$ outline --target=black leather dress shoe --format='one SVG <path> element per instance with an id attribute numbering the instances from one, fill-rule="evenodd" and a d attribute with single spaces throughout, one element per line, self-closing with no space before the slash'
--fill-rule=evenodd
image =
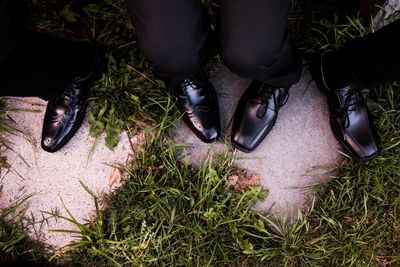
<path id="1" fill-rule="evenodd" d="M 349 153 L 354 157 L 361 160 L 369 159 L 377 155 L 379 151 L 376 134 L 370 114 L 362 93 L 353 83 L 342 88 L 329 88 L 326 82 L 326 78 L 324 75 L 323 54 L 317 55 L 310 61 L 310 72 L 317 85 L 327 96 L 330 115 L 330 122 L 331 128 L 336 138 Z"/>
<path id="2" fill-rule="evenodd" d="M 90 94 L 90 88 L 93 83 L 98 77 L 104 68 L 104 51 L 101 52 L 99 49 L 95 48 L 93 54 L 93 63 L 92 70 L 87 74 L 82 77 L 77 76 L 72 78 L 70 82 L 66 84 L 64 93 L 48 101 L 44 119 L 42 134 L 41 147 L 48 152 L 55 152 L 65 145 L 77 131 L 81 125 L 85 116 L 86 110 L 88 103 L 88 98 Z"/>
<path id="3" fill-rule="evenodd" d="M 239 104 L 235 113 L 232 129 L 231 140 L 233 146 L 242 151 L 246 152 L 250 152 L 254 150 L 272 129 L 276 121 L 279 109 L 287 102 L 289 87 L 283 88 L 275 88 L 257 80 L 253 80 L 249 87 L 240 99 Z"/>
<path id="4" fill-rule="evenodd" d="M 176 87 L 172 89 L 172 93 L 176 96 L 176 103 L 179 109 L 185 112 L 184 117 L 184 121 L 195 134 L 204 142 L 209 143 L 214 141 L 219 137 L 220 131 L 220 124 L 218 103 L 216 93 L 214 88 L 207 78 L 201 75 L 197 76 L 199 77 L 183 79 Z"/>

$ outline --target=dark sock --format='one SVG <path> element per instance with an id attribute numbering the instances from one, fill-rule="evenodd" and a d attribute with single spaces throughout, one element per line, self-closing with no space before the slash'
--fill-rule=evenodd
<path id="1" fill-rule="evenodd" d="M 354 82 L 354 81 L 349 73 L 346 68 L 344 59 L 340 56 L 340 50 L 336 50 L 334 51 L 327 52 L 323 55 L 322 62 L 323 70 L 323 74 L 325 82 L 329 89 L 333 90 L 345 87 Z"/>

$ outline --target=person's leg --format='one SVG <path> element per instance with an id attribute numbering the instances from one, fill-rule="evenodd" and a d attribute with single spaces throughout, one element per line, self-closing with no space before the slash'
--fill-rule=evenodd
<path id="1" fill-rule="evenodd" d="M 287 18 L 291 5 L 291 0 L 220 0 L 220 19 L 219 32 L 221 47 L 221 53 L 228 68 L 233 72 L 241 76 L 255 79 L 241 98 L 233 120 L 231 140 L 233 145 L 240 150 L 247 152 L 254 150 L 270 131 L 273 127 L 277 118 L 279 108 L 287 101 L 289 87 L 299 80 L 302 68 L 300 63 L 300 59 L 288 37 L 287 26 Z"/>
<path id="2" fill-rule="evenodd" d="M 328 84 L 332 83 L 331 87 L 335 88 L 354 82 L 363 87 L 371 87 L 385 83 L 400 80 L 400 19 L 386 26 L 374 33 L 368 35 L 364 37 L 351 40 L 342 48 L 334 51 L 327 52 L 324 56 L 324 65 L 326 68 L 326 79 Z"/>
<path id="3" fill-rule="evenodd" d="M 47 99 L 55 96 L 63 91 L 63 85 L 76 74 L 89 71 L 91 64 L 91 50 L 90 45 L 85 45 L 69 43 L 49 37 L 45 35 L 25 30 L 26 15 L 27 9 L 26 0 L 0 0 L 0 95 L 7 96 L 37 96 Z"/>
<path id="4" fill-rule="evenodd" d="M 359 159 L 368 159 L 376 156 L 379 152 L 378 142 L 371 117 L 360 89 L 400 80 L 400 21 L 396 21 L 372 34 L 349 41 L 344 47 L 333 51 L 327 51 L 319 55 L 315 55 L 310 64 L 310 71 L 319 88 L 323 90 L 327 95 L 330 112 L 330 120 L 332 131 L 338 140 L 350 154 Z"/>
<path id="5" fill-rule="evenodd" d="M 1 86 L 0 91 L 0 95 L 9 96 L 37 96 L 45 100 L 48 100 L 62 93 L 65 89 L 65 85 L 69 83 L 74 76 L 82 76 L 86 75 L 92 70 L 93 64 L 93 46 L 88 42 L 78 43 L 57 39 L 47 34 L 39 33 L 31 31 L 24 31 L 23 35 L 16 47 L 9 55 L 0 68 L 0 82 Z"/>
<path id="6" fill-rule="evenodd" d="M 289 38 L 287 30 L 287 19 L 291 4 L 291 0 L 220 0 L 220 20 L 219 31 L 221 47 L 221 53 L 228 68 L 235 73 L 241 76 L 256 79 L 275 87 L 282 87 L 289 86 L 295 83 L 299 80 L 301 72 L 300 58 L 296 53 Z"/>
<path id="7" fill-rule="evenodd" d="M 202 140 L 206 142 L 214 141 L 218 136 L 219 132 L 219 124 L 218 105 L 214 89 L 211 84 L 200 72 L 208 56 L 210 33 L 211 29 L 206 12 L 200 0 L 172 0 L 168 1 L 162 0 L 128 0 L 128 10 L 136 30 L 139 46 L 143 49 L 145 54 L 154 65 L 158 74 L 166 80 L 168 89 L 172 91 L 177 97 L 177 106 L 185 112 L 184 120 L 197 136 Z"/>
<path id="8" fill-rule="evenodd" d="M 44 99 L 49 100 L 45 114 L 43 126 L 41 145 L 44 150 L 54 152 L 61 148 L 72 137 L 83 121 L 88 99 L 90 86 L 98 76 L 101 69 L 102 59 L 100 52 L 89 44 L 67 42 L 34 32 L 25 30 L 25 0 L 0 0 L 0 96 L 38 96 Z"/>
<path id="9" fill-rule="evenodd" d="M 5 96 L 40 96 L 44 98 L 51 97 L 51 91 L 45 82 L 36 82 L 40 76 L 48 76 L 47 80 L 49 84 L 54 84 L 54 80 L 59 81 L 58 75 L 49 75 L 40 70 L 42 68 L 35 66 L 32 57 L 37 56 L 39 62 L 43 62 L 44 59 L 37 49 L 30 51 L 25 47 L 29 46 L 41 47 L 33 42 L 27 39 L 25 28 L 26 14 L 26 0 L 1 0 L 0 5 L 0 91 L 0 95 Z"/>
<path id="10" fill-rule="evenodd" d="M 0 0 L 0 66 L 2 66 L 8 58 L 12 52 L 17 46 L 21 39 L 23 35 L 25 26 L 26 8 L 26 4 L 24 0 Z"/>
<path id="11" fill-rule="evenodd" d="M 172 0 L 168 1 L 158 0 L 128 0 L 128 11 L 134 24 L 139 45 L 142 49 L 147 57 L 154 65 L 159 75 L 167 79 L 168 81 L 173 80 L 172 88 L 179 81 L 185 78 L 197 75 L 201 70 L 203 64 L 208 56 L 210 27 L 207 15 L 202 5 L 200 0 Z"/>

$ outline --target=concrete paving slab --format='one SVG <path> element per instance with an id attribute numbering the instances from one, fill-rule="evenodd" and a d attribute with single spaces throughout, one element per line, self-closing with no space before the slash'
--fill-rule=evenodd
<path id="1" fill-rule="evenodd" d="M 311 79 L 307 69 L 305 70 L 300 81 L 291 88 L 289 100 L 281 110 L 275 127 L 254 152 L 250 153 L 237 152 L 236 164 L 251 173 L 258 173 L 261 177 L 261 184 L 264 188 L 269 190 L 269 196 L 262 202 L 257 204 L 256 208 L 279 215 L 284 214 L 288 209 L 296 212 L 298 208 L 305 209 L 308 205 L 312 192 L 304 187 L 329 179 L 332 168 L 338 164 L 343 158 L 339 152 L 340 147 L 330 130 L 327 106 L 325 96 L 317 89 L 315 84 Z M 225 67 L 221 66 L 216 77 L 212 82 L 216 88 L 218 96 L 221 115 L 221 124 L 226 140 L 229 140 L 231 121 L 239 99 L 251 81 L 239 77 L 229 72 Z M 188 159 L 194 164 L 202 162 L 210 150 L 222 151 L 230 142 L 209 144 L 202 143 L 186 126 L 179 124 L 176 128 L 176 142 L 187 144 Z"/>
<path id="2" fill-rule="evenodd" d="M 105 147 L 104 136 L 95 147 L 89 159 L 89 155 L 95 140 L 88 135 L 89 127 L 87 119 L 71 141 L 56 153 L 47 153 L 40 148 L 40 139 L 43 119 L 46 102 L 37 98 L 17 98 L 9 101 L 10 106 L 20 109 L 36 110 L 39 112 L 14 112 L 10 115 L 29 137 L 21 135 L 11 137 L 14 143 L 13 148 L 15 152 L 9 151 L 2 151 L 1 155 L 6 157 L 11 167 L 6 172 L 2 170 L 0 183 L 3 187 L 3 191 L 0 197 L 0 208 L 6 207 L 17 197 L 24 195 L 34 194 L 28 201 L 27 219 L 24 223 L 29 226 L 32 237 L 53 246 L 58 247 L 68 244 L 74 238 L 69 234 L 49 232 L 49 229 L 76 229 L 72 224 L 64 220 L 56 220 L 49 215 L 41 212 L 57 211 L 65 217 L 67 214 L 60 200 L 62 198 L 68 208 L 79 222 L 84 222 L 94 211 L 94 204 L 92 198 L 83 188 L 80 181 L 85 185 L 96 195 L 106 194 L 110 191 L 108 179 L 113 169 L 110 165 L 124 164 L 131 150 L 130 144 L 126 133 L 121 133 L 121 140 L 118 146 L 112 151 Z"/>
<path id="3" fill-rule="evenodd" d="M 373 23 L 374 23 L 374 27 L 376 30 L 382 27 L 386 24 L 398 19 L 399 19 L 400 14 L 398 14 L 400 10 L 400 1 L 398 0 L 387 0 L 385 4 L 382 8 L 376 15 L 374 18 Z"/>

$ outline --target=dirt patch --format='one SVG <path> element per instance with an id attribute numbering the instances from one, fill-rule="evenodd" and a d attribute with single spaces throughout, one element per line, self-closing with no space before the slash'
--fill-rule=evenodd
<path id="1" fill-rule="evenodd" d="M 251 187 L 255 187 L 260 186 L 261 175 L 254 173 L 249 175 L 245 170 L 241 169 L 240 169 L 226 179 L 226 184 L 230 187 L 231 187 L 236 191 L 242 191 L 247 189 Z"/>

